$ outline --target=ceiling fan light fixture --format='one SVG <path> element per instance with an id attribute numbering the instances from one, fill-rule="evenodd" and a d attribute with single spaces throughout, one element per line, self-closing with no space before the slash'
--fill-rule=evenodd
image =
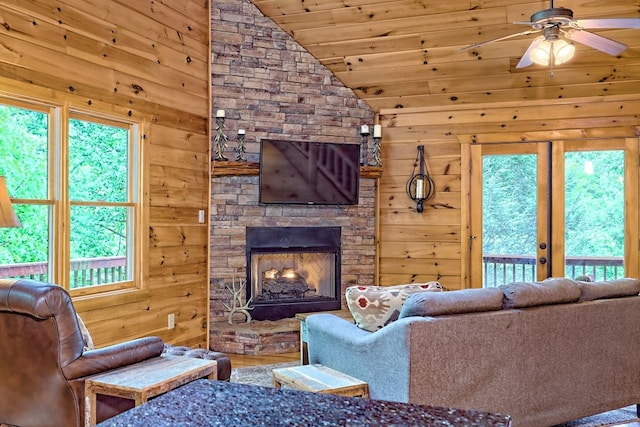
<path id="1" fill-rule="evenodd" d="M 575 53 L 575 47 L 573 43 L 570 43 L 562 39 L 561 39 L 553 43 L 554 56 L 555 60 L 555 64 L 562 64 L 572 59 Z"/>
<path id="2" fill-rule="evenodd" d="M 575 46 L 562 39 L 555 40 L 545 40 L 538 44 L 539 45 L 530 52 L 530 60 L 536 64 L 544 66 L 553 65 L 560 65 L 572 59 L 575 53 Z"/>

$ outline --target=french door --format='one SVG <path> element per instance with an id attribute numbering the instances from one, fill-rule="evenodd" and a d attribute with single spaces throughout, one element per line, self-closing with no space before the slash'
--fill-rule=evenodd
<path id="1" fill-rule="evenodd" d="M 606 280 L 638 275 L 638 138 L 558 141 L 474 145 L 470 147 L 471 172 L 470 176 L 469 269 L 472 286 L 492 287 L 515 281 L 543 280 L 548 277 L 587 277 L 591 280 Z"/>

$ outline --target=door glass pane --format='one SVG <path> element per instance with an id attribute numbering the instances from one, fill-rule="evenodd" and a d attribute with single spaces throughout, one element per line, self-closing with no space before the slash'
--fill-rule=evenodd
<path id="1" fill-rule="evenodd" d="M 594 151 L 568 152 L 565 156 L 565 276 L 572 278 L 586 276 L 593 280 L 608 280 L 624 277 L 624 153 L 621 149 L 612 151 Z"/>
<path id="2" fill-rule="evenodd" d="M 483 287 L 493 287 L 516 281 L 526 280 L 530 281 L 536 279 L 537 201 L 537 156 L 533 154 L 519 154 L 517 155 L 497 155 L 483 156 L 483 201 L 482 205 L 483 243 Z"/>

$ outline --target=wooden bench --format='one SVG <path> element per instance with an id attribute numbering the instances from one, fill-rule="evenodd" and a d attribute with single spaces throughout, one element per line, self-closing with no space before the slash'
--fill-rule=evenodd
<path id="1" fill-rule="evenodd" d="M 280 388 L 284 385 L 294 389 L 313 392 L 346 396 L 368 398 L 369 395 L 367 383 L 322 365 L 316 364 L 273 369 L 273 383 L 276 388 Z"/>

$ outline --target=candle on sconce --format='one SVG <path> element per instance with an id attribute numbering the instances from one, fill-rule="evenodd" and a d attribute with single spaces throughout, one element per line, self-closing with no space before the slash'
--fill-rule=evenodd
<path id="1" fill-rule="evenodd" d="M 240 135 L 245 135 L 246 133 L 247 132 L 243 129 L 238 129 L 237 134 Z"/>
<path id="2" fill-rule="evenodd" d="M 381 125 L 377 124 L 375 126 L 374 124 L 373 137 L 376 138 L 381 138 L 382 130 Z"/>
<path id="3" fill-rule="evenodd" d="M 360 129 L 360 133 L 364 135 L 365 134 L 369 134 L 369 129 L 368 125 L 362 125 Z"/>
<path id="4" fill-rule="evenodd" d="M 426 198 L 425 187 L 425 183 L 424 179 L 421 178 L 416 180 L 416 182 L 415 195 L 416 199 L 423 200 Z"/>
<path id="5" fill-rule="evenodd" d="M 225 116 L 225 110 L 224 110 L 221 109 L 216 111 L 216 118 L 224 118 Z"/>

